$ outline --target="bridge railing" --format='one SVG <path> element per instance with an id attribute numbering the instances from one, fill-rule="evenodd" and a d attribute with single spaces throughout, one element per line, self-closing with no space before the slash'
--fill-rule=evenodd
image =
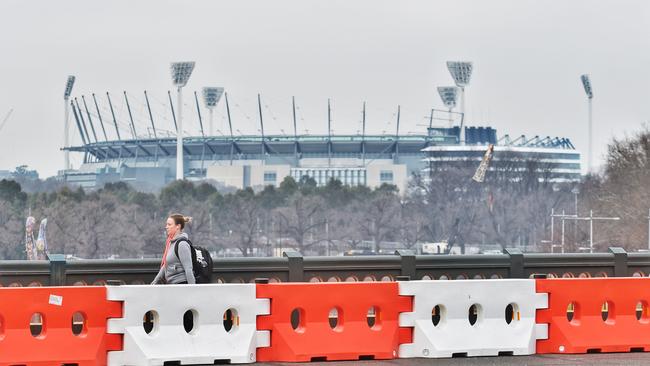
<path id="1" fill-rule="evenodd" d="M 251 283 L 256 278 L 268 278 L 272 282 L 390 281 L 402 276 L 417 279 L 451 280 L 456 279 L 527 278 L 537 274 L 546 274 L 552 277 L 617 277 L 650 275 L 650 253 L 627 253 L 622 248 L 612 247 L 607 253 L 533 254 L 522 253 L 517 249 L 507 249 L 501 255 L 416 255 L 408 251 L 399 251 L 394 255 L 368 256 L 304 257 L 298 252 L 286 252 L 283 257 L 259 258 L 214 258 L 213 281 L 226 283 Z M 154 259 L 84 260 L 66 261 L 63 255 L 51 255 L 49 261 L 0 261 L 0 286 L 95 285 L 103 285 L 113 281 L 125 284 L 149 284 L 159 270 L 160 262 Z"/>

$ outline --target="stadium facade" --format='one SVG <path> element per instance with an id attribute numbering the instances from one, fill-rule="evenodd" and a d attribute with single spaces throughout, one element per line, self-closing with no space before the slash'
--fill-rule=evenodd
<path id="1" fill-rule="evenodd" d="M 340 180 L 343 184 L 377 187 L 384 183 L 394 184 L 404 193 L 413 174 L 429 174 L 432 161 L 452 167 L 459 161 L 476 161 L 477 166 L 489 143 L 495 145 L 495 162 L 508 156 L 504 152 L 515 153 L 519 162 L 528 159 L 542 159 L 552 167 L 553 179 L 560 181 L 573 181 L 581 179 L 580 154 L 567 138 L 524 138 L 510 139 L 507 134 L 497 139 L 497 131 L 490 127 L 465 127 L 461 138 L 460 127 L 436 128 L 430 125 L 423 128 L 422 134 L 400 134 L 399 129 L 395 135 L 307 135 L 234 135 L 226 136 L 210 136 L 204 135 L 183 138 L 184 177 L 189 180 L 211 180 L 220 185 L 236 188 L 260 188 L 267 185 L 279 185 L 285 177 L 290 176 L 297 180 L 305 176 L 313 178 L 319 185 L 323 185 L 333 178 Z M 61 173 L 66 182 L 90 189 L 101 188 L 105 183 L 121 181 L 129 183 L 140 190 L 155 191 L 176 179 L 176 137 L 158 137 L 98 140 L 90 111 L 85 107 L 86 119 L 78 103 L 71 103 L 72 113 L 83 144 L 63 149 L 83 154 L 83 162 L 78 170 L 68 170 Z M 98 107 L 95 121 L 102 122 Z M 136 125 L 130 121 L 134 131 Z"/>

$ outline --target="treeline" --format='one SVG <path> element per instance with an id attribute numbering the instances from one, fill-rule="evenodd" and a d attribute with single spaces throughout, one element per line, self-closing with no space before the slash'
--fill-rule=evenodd
<path id="1" fill-rule="evenodd" d="M 283 249 L 292 248 L 306 254 L 333 255 L 345 252 L 391 252 L 398 248 L 417 249 L 422 243 L 450 241 L 459 248 L 465 245 L 506 247 L 519 246 L 526 250 L 550 251 L 551 231 L 551 209 L 558 213 L 574 214 L 576 198 L 580 217 L 587 216 L 592 209 L 595 216 L 620 216 L 621 221 L 594 222 L 594 239 L 596 250 L 601 251 L 614 244 L 630 250 L 647 248 L 648 212 L 650 205 L 650 132 L 644 130 L 629 138 L 614 141 L 609 145 L 606 166 L 601 174 L 588 176 L 580 183 L 554 183 L 548 165 L 541 160 L 529 159 L 525 163 L 488 172 L 484 184 L 470 180 L 478 163 L 469 161 L 452 169 L 445 164 L 428 166 L 431 174 L 425 177 L 415 176 L 406 192 L 398 192 L 395 186 L 385 185 L 375 189 L 344 186 L 336 179 L 319 188 L 313 179 L 305 178 L 297 182 L 288 176 L 277 188 L 268 186 L 257 191 L 246 189 L 224 194 L 208 183 L 173 182 L 157 194 L 137 192 L 125 183 L 108 184 L 100 190 L 87 192 L 80 188 L 63 187 L 43 192 L 25 192 L 18 182 L 0 180 L 0 259 L 24 259 L 25 218 L 30 214 L 38 220 L 48 217 L 47 239 L 50 252 L 70 254 L 80 258 L 134 258 L 160 256 L 164 245 L 164 221 L 169 214 L 178 212 L 193 217 L 189 230 L 194 242 L 223 255 L 259 256 L 278 255 Z M 564 237 L 567 251 L 576 251 L 589 242 L 589 222 L 566 221 Z M 561 220 L 555 219 L 553 243 L 561 243 Z"/>

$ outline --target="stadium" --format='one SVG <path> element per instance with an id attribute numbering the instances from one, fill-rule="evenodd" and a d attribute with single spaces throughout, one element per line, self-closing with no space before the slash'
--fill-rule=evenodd
<path id="1" fill-rule="evenodd" d="M 516 152 L 520 158 L 543 156 L 544 160 L 554 164 L 558 180 L 580 180 L 580 155 L 568 138 L 539 137 L 510 139 L 507 134 L 497 139 L 497 130 L 491 127 L 463 127 L 463 137 L 459 125 L 451 128 L 435 127 L 431 124 L 419 134 L 384 134 L 316 135 L 295 133 L 291 135 L 239 135 L 219 136 L 204 134 L 183 138 L 183 177 L 189 180 L 211 180 L 223 185 L 235 188 L 258 188 L 268 185 L 279 185 L 286 175 L 298 180 L 305 176 L 311 177 L 321 186 L 333 178 L 340 180 L 343 184 L 376 187 L 384 183 L 394 184 L 403 192 L 406 188 L 410 177 L 427 171 L 431 160 L 438 160 L 453 167 L 454 161 L 476 160 L 477 166 L 489 143 L 495 145 L 495 160 L 498 161 L 499 151 Z M 73 101 L 70 106 L 82 144 L 64 149 L 83 154 L 83 162 L 78 170 L 65 170 L 63 174 L 66 181 L 90 189 L 100 188 L 107 182 L 128 182 L 139 189 L 151 191 L 159 189 L 177 178 L 176 164 L 177 137 L 164 136 L 151 121 L 150 136 L 127 139 L 97 139 L 97 131 L 105 131 L 107 126 L 96 127 L 101 115 L 99 106 L 93 114 Z M 175 118 L 170 98 L 170 118 Z M 119 125 L 115 123 L 114 130 L 119 134 Z M 132 124 L 131 128 L 145 123 Z M 200 114 L 198 99 L 196 107 Z"/>
<path id="2" fill-rule="evenodd" d="M 292 97 L 293 133 L 265 134 L 264 111 L 270 112 L 269 106 L 261 102 L 261 95 L 257 95 L 257 118 L 253 118 L 235 102 L 232 106 L 222 87 L 207 87 L 202 90 L 202 104 L 196 90 L 190 103 L 183 103 L 182 91 L 194 67 L 194 62 L 171 63 L 172 78 L 177 89 L 177 103 L 173 101 L 170 90 L 162 101 L 144 91 L 144 100 L 126 92 L 121 103 L 113 103 L 108 91 L 103 99 L 95 95 L 70 98 L 75 76 L 68 77 L 64 97 L 66 107 L 65 128 L 65 167 L 60 174 L 66 182 L 90 189 L 101 188 L 105 183 L 122 181 L 144 191 L 156 191 L 175 179 L 208 180 L 225 187 L 258 189 L 268 185 L 278 186 L 288 175 L 298 180 L 308 176 L 321 186 L 336 178 L 346 185 L 361 185 L 373 188 L 386 183 L 396 185 L 401 192 L 405 192 L 410 178 L 419 174 L 434 175 L 434 164 L 438 173 L 475 160 L 477 166 L 489 145 L 494 145 L 494 163 L 488 170 L 498 170 L 505 166 L 526 166 L 532 160 L 544 163 L 545 176 L 557 181 L 577 181 L 581 178 L 580 155 L 568 138 L 536 136 L 528 139 L 524 136 L 512 139 L 506 134 L 498 137 L 495 127 L 464 126 L 464 95 L 472 70 L 472 62 L 451 61 L 446 64 L 457 86 L 437 88 L 446 110 L 431 109 L 428 123 L 414 132 L 400 130 L 400 109 L 398 105 L 393 134 L 384 131 L 380 134 L 366 132 L 366 106 L 364 101 L 361 125 L 356 134 L 335 134 L 331 128 L 331 107 L 328 99 L 326 134 L 299 133 L 296 102 Z M 238 108 L 248 122 L 255 120 L 254 134 L 245 134 L 240 129 L 251 130 L 251 126 L 246 127 L 233 124 L 233 106 Z M 78 145 L 69 143 L 69 114 L 70 110 L 80 138 Z M 184 128 L 182 111 L 188 108 L 192 123 L 199 131 L 189 132 Z M 69 158 L 71 152 L 82 153 L 83 159 L 78 170 L 71 169 Z M 214 112 L 220 113 L 220 128 L 215 131 Z M 453 111 L 460 96 L 460 112 Z M 216 108 L 223 95 L 220 111 Z M 209 118 L 204 123 L 205 109 Z M 167 122 L 167 129 L 160 126 Z"/>

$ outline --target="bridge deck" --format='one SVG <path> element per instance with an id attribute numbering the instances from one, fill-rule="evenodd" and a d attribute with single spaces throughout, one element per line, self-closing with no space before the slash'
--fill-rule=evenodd
<path id="1" fill-rule="evenodd" d="M 542 355 L 520 356 L 485 357 L 460 358 L 446 359 L 408 359 L 377 361 L 320 362 L 306 363 L 261 363 L 261 365 L 281 365 L 285 366 L 298 365 L 323 366 L 347 366 L 351 365 L 370 366 L 401 366 L 412 365 L 419 366 L 430 365 L 451 366 L 478 365 L 483 366 L 492 365 L 496 366 L 507 365 L 542 365 L 546 366 L 555 365 L 561 366 L 568 365 L 608 365 L 617 366 L 646 365 L 650 364 L 650 353 L 612 353 L 608 354 L 568 355 L 556 355 L 550 354 Z"/>

